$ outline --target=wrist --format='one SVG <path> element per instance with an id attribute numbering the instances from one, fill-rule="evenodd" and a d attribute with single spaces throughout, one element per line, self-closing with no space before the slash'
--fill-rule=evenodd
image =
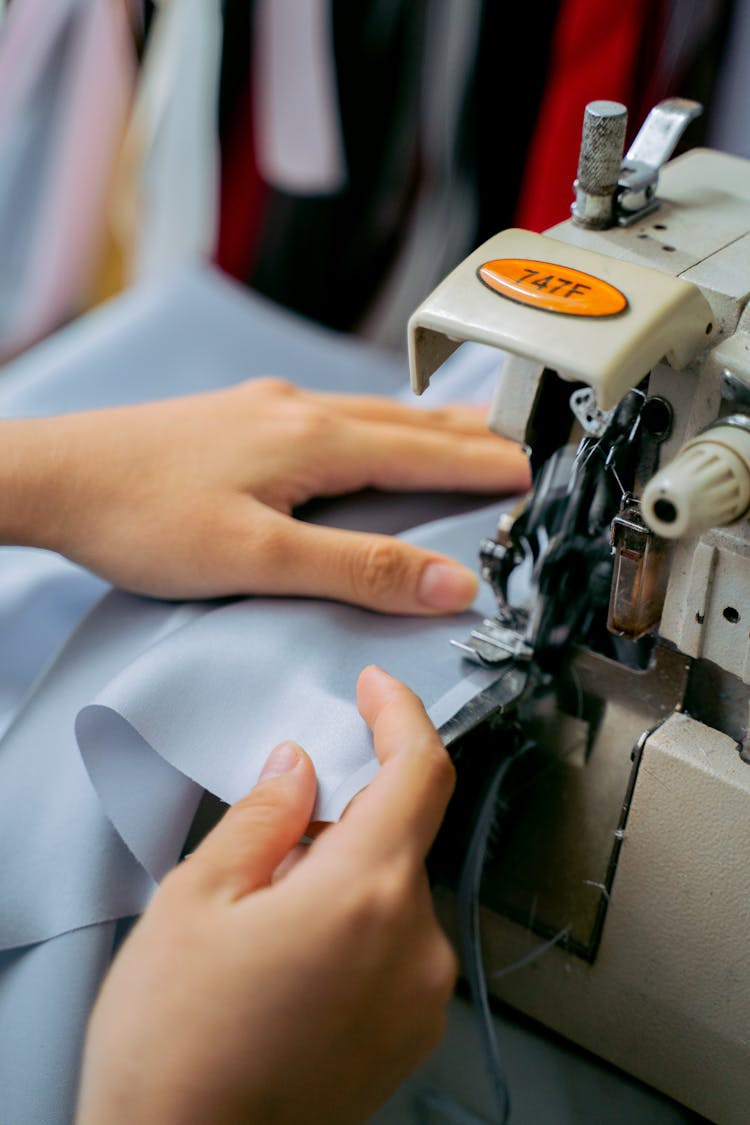
<path id="1" fill-rule="evenodd" d="M 58 537 L 61 489 L 65 479 L 65 469 L 56 434 L 56 419 L 38 418 L 0 421 L 0 544 L 43 547 L 55 549 Z"/>

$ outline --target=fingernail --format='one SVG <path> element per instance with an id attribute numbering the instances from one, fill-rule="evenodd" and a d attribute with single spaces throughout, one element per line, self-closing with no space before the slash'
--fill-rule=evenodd
<path id="1" fill-rule="evenodd" d="M 388 673 L 378 665 L 372 664 L 363 669 L 361 675 L 371 680 L 379 680 L 384 685 L 394 683 L 394 677 Z"/>
<path id="2" fill-rule="evenodd" d="M 277 746 L 271 753 L 267 760 L 259 777 L 259 781 L 279 776 L 293 770 L 299 760 L 299 749 L 293 742 L 285 741 Z"/>
<path id="3" fill-rule="evenodd" d="M 467 608 L 473 601 L 478 591 L 478 580 L 474 573 L 462 565 L 439 561 L 435 561 L 427 564 L 422 573 L 418 584 L 417 593 L 418 599 L 423 605 L 432 609 L 446 611 L 457 611 Z"/>

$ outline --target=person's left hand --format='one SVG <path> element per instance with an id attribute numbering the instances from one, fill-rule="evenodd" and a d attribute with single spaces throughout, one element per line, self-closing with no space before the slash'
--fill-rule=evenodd
<path id="1" fill-rule="evenodd" d="M 277 379 L 258 379 L 226 390 L 143 405 L 0 423 L 0 541 L 52 547 L 123 588 L 164 598 L 194 598 L 253 593 L 322 596 L 394 613 L 432 613 L 462 610 L 473 600 L 477 585 L 475 574 L 451 560 L 390 537 L 317 526 L 292 518 L 293 509 L 314 497 L 328 497 L 371 487 L 388 490 L 463 490 L 499 494 L 528 487 L 529 465 L 518 447 L 488 432 L 483 409 L 475 408 L 417 409 L 382 398 L 318 394 L 301 390 Z"/>

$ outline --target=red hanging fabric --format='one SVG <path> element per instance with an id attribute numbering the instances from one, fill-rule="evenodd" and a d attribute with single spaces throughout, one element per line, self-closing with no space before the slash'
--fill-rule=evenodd
<path id="1" fill-rule="evenodd" d="M 245 280 L 251 271 L 261 230 L 268 188 L 258 171 L 254 152 L 252 118 L 253 114 L 252 84 L 248 78 L 242 97 L 238 101 L 237 109 L 230 133 L 222 152 L 220 203 L 220 222 L 216 261 L 220 268 L 238 279 Z"/>
<path id="2" fill-rule="evenodd" d="M 653 66 L 661 19 L 653 0 L 632 0 L 627 4 L 603 5 L 600 0 L 563 0 L 553 38 L 548 77 L 537 122 L 532 136 L 518 197 L 515 225 L 538 232 L 569 217 L 576 171 L 584 109 L 589 101 L 600 99 L 620 101 L 631 110 L 629 135 L 640 127 L 641 121 L 635 117 L 641 109 L 645 86 L 653 87 Z"/>

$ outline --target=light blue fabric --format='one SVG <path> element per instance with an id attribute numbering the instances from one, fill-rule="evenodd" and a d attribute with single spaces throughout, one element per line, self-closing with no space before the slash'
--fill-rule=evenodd
<path id="1" fill-rule="evenodd" d="M 105 923 L 61 935 L 48 941 L 22 949 L 0 953 L 0 1120 L 5 1125 L 66 1125 L 73 1117 L 85 1025 L 102 978 L 111 960 L 116 923 Z"/>
<path id="2" fill-rule="evenodd" d="M 490 674 L 475 671 L 469 680 L 449 639 L 466 633 L 472 614 L 461 620 L 391 618 L 325 602 L 264 598 L 176 605 L 109 591 L 99 580 L 46 552 L 0 550 L 0 681 L 6 717 L 28 692 L 0 744 L 0 789 L 3 795 L 3 830 L 0 836 L 0 1020 L 0 1120 L 19 1125 L 61 1125 L 71 1117 L 82 1031 L 96 985 L 110 957 L 113 920 L 142 911 L 158 878 L 175 860 L 204 785 L 229 801 L 250 788 L 271 745 L 285 737 L 296 737 L 312 752 L 321 776 L 320 812 L 335 816 L 374 771 L 369 736 L 354 707 L 354 685 L 359 668 L 374 660 L 400 675 L 443 712 L 485 686 Z M 205 269 L 130 293 L 67 329 L 5 369 L 0 380 L 0 414 L 7 417 L 49 413 L 171 396 L 226 385 L 257 374 L 280 374 L 313 388 L 394 394 L 405 386 L 402 364 L 291 316 Z M 474 563 L 477 540 L 492 529 L 496 515 L 470 498 L 367 495 L 309 508 L 308 518 L 344 526 L 395 532 L 422 523 L 409 537 Z M 497 354 L 470 349 L 473 388 L 483 372 L 493 380 Z M 62 649 L 35 687 L 31 681 L 62 645 Z M 460 352 L 452 363 L 460 375 Z"/>
<path id="3" fill-rule="evenodd" d="M 154 793 L 155 815 L 174 784 L 164 770 L 164 761 L 229 803 L 238 800 L 254 785 L 270 748 L 288 737 L 304 745 L 315 762 L 319 788 L 316 819 L 337 819 L 356 792 L 370 778 L 375 761 L 368 732 L 354 705 L 357 674 L 367 663 L 376 662 L 407 682 L 431 708 L 465 676 L 462 662 L 449 641 L 465 636 L 478 619 L 477 612 L 450 619 L 396 619 L 353 607 L 313 600 L 256 598 L 214 608 L 151 645 L 78 714 L 76 731 L 83 759 L 108 816 L 138 859 L 157 879 L 174 863 L 185 832 L 167 840 L 159 821 L 144 814 L 144 792 Z M 470 560 L 482 529 L 492 525 L 495 512 L 448 518 L 405 537 Z M 474 695 L 497 677 L 495 672 L 473 668 L 469 695 Z M 127 779 L 150 768 L 149 783 L 131 791 Z"/>

